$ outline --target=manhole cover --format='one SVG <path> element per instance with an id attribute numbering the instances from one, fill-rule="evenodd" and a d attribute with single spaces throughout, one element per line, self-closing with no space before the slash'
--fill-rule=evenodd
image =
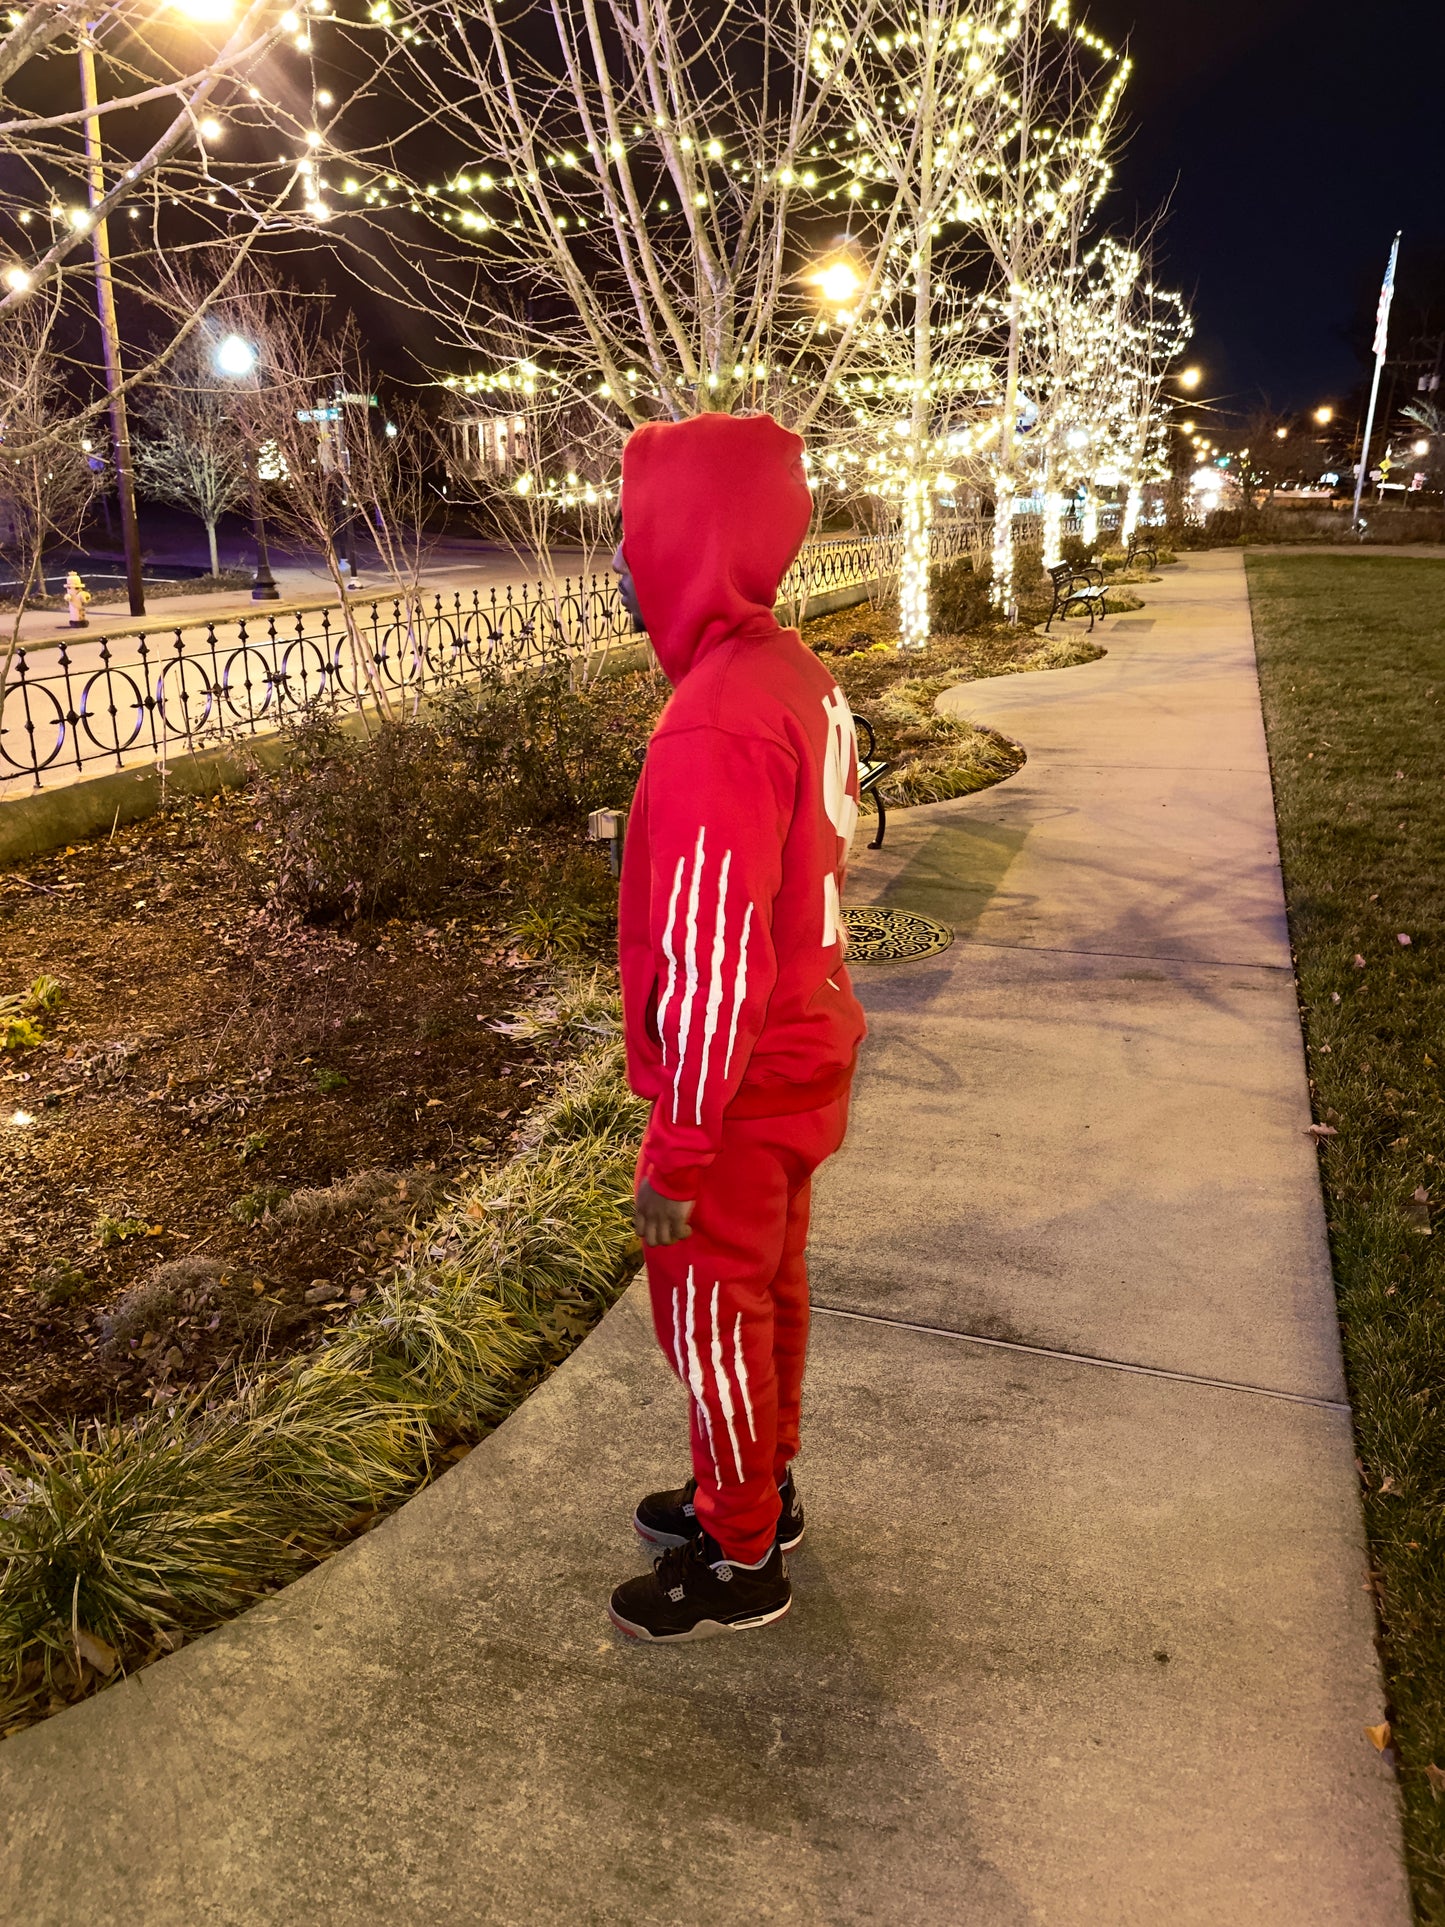
<path id="1" fill-rule="evenodd" d="M 953 941 L 954 932 L 944 924 L 921 914 L 899 909 L 869 907 L 845 910 L 841 916 L 849 937 L 847 963 L 881 963 L 911 960 L 935 955 L 947 949 Z"/>

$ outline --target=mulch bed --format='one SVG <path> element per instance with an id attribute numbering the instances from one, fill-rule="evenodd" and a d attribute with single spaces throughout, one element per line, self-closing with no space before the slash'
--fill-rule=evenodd
<path id="1" fill-rule="evenodd" d="M 437 919 L 335 930 L 277 923 L 208 858 L 207 819 L 238 804 L 226 799 L 162 816 L 0 877 L 0 997 L 23 991 L 42 972 L 62 981 L 63 1001 L 38 1020 L 45 1042 L 0 1053 L 0 1420 L 80 1420 L 107 1411 L 129 1414 L 202 1385 L 243 1357 L 303 1350 L 385 1267 L 407 1224 L 465 1163 L 503 1148 L 546 1071 L 534 1050 L 490 1027 L 526 997 L 537 967 L 496 924 L 497 905 L 478 892 L 460 897 Z M 134 1288 L 162 1265 L 191 1256 L 217 1262 L 191 1269 L 208 1288 L 172 1293 L 155 1318 L 136 1317 Z M 383 1173 L 319 1198 L 314 1193 L 362 1173 Z"/>

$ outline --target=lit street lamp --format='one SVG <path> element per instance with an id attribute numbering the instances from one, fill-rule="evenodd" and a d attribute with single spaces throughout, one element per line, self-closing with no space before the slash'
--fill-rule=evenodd
<path id="1" fill-rule="evenodd" d="M 146 614 L 132 459 L 115 302 L 107 220 L 94 215 L 106 195 L 92 21 L 79 22 L 79 64 L 89 215 L 76 210 L 71 220 L 78 229 L 91 228 L 97 292 L 97 314 L 101 337 L 122 530 L 129 608 L 133 616 Z M 235 0 L 170 0 L 172 10 L 195 24 L 215 24 L 231 19 Z M 28 273 L 17 265 L 4 275 L 7 287 L 22 293 L 31 285 Z M 208 138 L 217 125 L 209 120 L 201 125 Z"/>
<path id="2" fill-rule="evenodd" d="M 1190 391 L 1197 389 L 1202 379 L 1202 370 L 1197 366 L 1192 365 L 1180 371 L 1175 378 L 1181 388 Z"/>
<path id="3" fill-rule="evenodd" d="M 847 259 L 838 258 L 822 266 L 808 278 L 817 287 L 827 303 L 836 308 L 843 308 L 860 293 L 864 284 L 855 267 Z"/>
<path id="4" fill-rule="evenodd" d="M 257 563 L 251 594 L 254 601 L 280 599 L 280 592 L 270 568 L 259 479 L 255 465 L 248 461 L 247 465 L 250 485 L 254 535 L 257 552 Z M 256 347 L 239 334 L 231 333 L 224 337 L 215 350 L 214 364 L 220 374 L 236 380 L 248 380 L 254 375 L 259 359 Z"/>
<path id="5" fill-rule="evenodd" d="M 1322 427 L 1329 425 L 1335 415 L 1332 406 L 1322 405 L 1314 410 L 1314 421 Z"/>

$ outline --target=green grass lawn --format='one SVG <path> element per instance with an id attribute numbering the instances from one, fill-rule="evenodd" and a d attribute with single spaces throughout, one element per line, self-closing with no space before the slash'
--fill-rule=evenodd
<path id="1" fill-rule="evenodd" d="M 1259 556 L 1247 559 L 1293 942 L 1317 1122 L 1334 1128 L 1321 1157 L 1393 1729 L 1405 1806 L 1408 1856 L 1421 1919 L 1445 1924 L 1445 935 L 1445 555 L 1440 561 L 1353 555 Z"/>

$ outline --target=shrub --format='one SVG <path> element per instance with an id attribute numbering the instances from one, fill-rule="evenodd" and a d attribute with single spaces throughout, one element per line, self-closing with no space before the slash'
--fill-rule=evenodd
<path id="1" fill-rule="evenodd" d="M 1020 596 L 1026 597 L 1037 592 L 1045 580 L 1042 545 L 1037 542 L 1021 542 L 1016 545 L 1014 560 L 1014 576 L 1016 589 Z"/>
<path id="2" fill-rule="evenodd" d="M 253 775 L 246 811 L 259 846 L 238 848 L 234 820 L 223 816 L 215 833 L 221 859 L 240 864 L 250 881 L 264 883 L 279 906 L 310 921 L 343 921 L 403 909 L 424 910 L 444 892 L 465 853 L 465 835 L 475 811 L 475 797 L 459 777 L 440 732 L 423 724 L 381 722 L 369 741 L 347 734 L 334 714 L 313 711 L 290 726 L 287 760 L 281 768 Z"/>
<path id="3" fill-rule="evenodd" d="M 955 721 L 949 739 L 923 751 L 885 778 L 886 799 L 892 807 L 944 801 L 983 789 L 1018 771 L 1026 759 L 1020 747 L 988 729 Z"/>
<path id="4" fill-rule="evenodd" d="M 242 848 L 230 817 L 216 831 L 221 861 L 237 864 L 286 911 L 312 921 L 343 921 L 406 912 L 424 915 L 458 884 L 503 864 L 519 835 L 531 843 L 521 872 L 540 889 L 535 840 L 552 832 L 577 833 L 591 807 L 627 805 L 635 787 L 645 741 L 660 706 L 660 686 L 641 670 L 585 682 L 577 662 L 563 658 L 534 667 L 494 663 L 477 683 L 445 695 L 421 718 L 373 723 L 369 740 L 348 733 L 330 712 L 310 712 L 290 728 L 287 762 L 278 770 L 254 772 L 248 793 L 251 834 Z"/>
<path id="5" fill-rule="evenodd" d="M 17 1050 L 35 1047 L 44 1041 L 44 1033 L 36 1019 L 57 1009 L 64 996 L 64 988 L 58 980 L 45 974 L 35 978 L 25 992 L 0 999 L 0 1050 Z"/>
<path id="6" fill-rule="evenodd" d="M 632 1171 L 646 1108 L 624 1086 L 616 992 L 598 975 L 567 980 L 513 1023 L 520 1034 L 593 1040 L 530 1123 L 523 1152 L 495 1171 L 477 1174 L 413 1246 L 413 1254 L 320 1349 L 287 1365 L 239 1373 L 228 1396 L 201 1397 L 128 1423 L 8 1434 L 0 1476 L 0 1725 L 72 1696 L 95 1675 L 126 1669 L 241 1608 L 268 1587 L 295 1575 L 378 1509 L 399 1502 L 433 1471 L 439 1439 L 477 1436 L 507 1412 L 612 1298 L 628 1271 Z M 227 1281 L 208 1260 L 162 1265 L 142 1287 L 145 1318 L 221 1291 Z M 143 1314 L 140 1297 L 116 1307 L 113 1338 Z M 365 1173 L 347 1183 L 361 1193 L 403 1174 Z"/>
<path id="7" fill-rule="evenodd" d="M 998 620 L 989 598 L 991 571 L 988 566 L 976 571 L 971 558 L 965 557 L 948 563 L 936 565 L 930 571 L 930 620 L 933 631 L 938 634 L 964 634 Z"/>
<path id="8" fill-rule="evenodd" d="M 231 1215 L 242 1225 L 250 1227 L 276 1214 L 282 1204 L 286 1201 L 288 1193 L 278 1186 L 259 1186 L 244 1193 L 233 1201 L 230 1207 Z"/>
<path id="9" fill-rule="evenodd" d="M 324 1224 L 362 1215 L 373 1225 L 400 1225 L 433 1200 L 441 1186 L 437 1175 L 424 1169 L 398 1170 L 367 1167 L 322 1187 L 304 1187 L 281 1197 L 273 1210 L 277 1220 L 287 1224 Z"/>

